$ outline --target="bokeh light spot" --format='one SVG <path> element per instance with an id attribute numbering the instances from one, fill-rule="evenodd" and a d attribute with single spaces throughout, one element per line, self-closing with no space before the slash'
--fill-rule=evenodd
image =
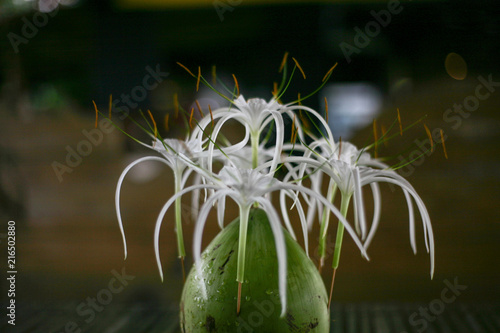
<path id="1" fill-rule="evenodd" d="M 467 74 L 467 65 L 464 59 L 458 54 L 453 52 L 448 54 L 445 60 L 445 68 L 447 73 L 453 78 L 457 80 L 462 80 L 466 78 Z"/>

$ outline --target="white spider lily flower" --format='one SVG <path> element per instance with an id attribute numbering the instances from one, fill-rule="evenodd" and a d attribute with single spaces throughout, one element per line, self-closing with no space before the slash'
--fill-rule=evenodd
<path id="1" fill-rule="evenodd" d="M 275 239 L 278 261 L 278 269 L 280 297 L 282 305 L 282 316 L 286 311 L 286 250 L 279 216 L 270 201 L 266 198 L 266 194 L 277 191 L 301 192 L 322 202 L 324 206 L 337 216 L 362 252 L 364 256 L 368 258 L 362 243 L 347 221 L 337 208 L 318 193 L 299 185 L 280 182 L 268 174 L 264 174 L 254 169 L 240 169 L 229 166 L 224 166 L 216 177 L 212 178 L 209 184 L 200 184 L 191 186 L 181 191 L 168 200 L 163 207 L 156 222 L 154 240 L 156 258 L 161 277 L 163 277 L 159 248 L 159 235 L 163 219 L 168 209 L 178 197 L 191 191 L 202 189 L 209 189 L 214 190 L 213 194 L 208 198 L 200 209 L 194 233 L 193 251 L 195 263 L 199 262 L 201 255 L 202 234 L 209 213 L 214 203 L 226 197 L 230 198 L 238 204 L 240 212 L 240 227 L 238 253 L 237 281 L 242 284 L 244 280 L 244 269 L 246 242 L 249 212 L 253 204 L 257 204 L 267 213 Z"/>
<path id="2" fill-rule="evenodd" d="M 254 98 L 247 100 L 241 95 L 233 101 L 233 105 L 229 107 L 221 108 L 213 112 L 213 118 L 218 120 L 211 134 L 211 141 L 208 148 L 209 152 L 213 151 L 215 142 L 224 124 L 230 120 L 234 120 L 240 122 L 245 128 L 245 138 L 239 144 L 247 144 L 250 139 L 252 151 L 252 165 L 254 169 L 259 164 L 258 159 L 258 151 L 260 144 L 260 136 L 264 129 L 273 121 L 275 122 L 276 132 L 276 144 L 271 171 L 276 168 L 284 139 L 284 124 L 282 115 L 279 111 L 283 106 L 273 99 L 268 102 L 263 99 L 258 98 Z M 200 123 L 200 127 L 208 126 L 210 119 L 207 117 L 205 121 Z"/>
<path id="3" fill-rule="evenodd" d="M 409 213 L 410 241 L 412 249 L 416 254 L 415 220 L 414 216 L 413 201 L 416 203 L 420 214 L 425 235 L 425 242 L 427 251 L 430 255 L 432 277 L 434 270 L 434 242 L 432 228 L 428 212 L 423 202 L 409 182 L 378 160 L 372 159 L 367 152 L 358 150 L 355 146 L 347 142 L 333 144 L 324 139 L 311 144 L 310 149 L 304 156 L 287 158 L 287 162 L 300 164 L 302 168 L 299 179 L 307 172 L 311 173 L 311 182 L 318 182 L 318 174 L 322 173 L 331 178 L 329 192 L 333 181 L 347 202 L 353 196 L 356 229 L 364 241 L 364 249 L 368 248 L 374 236 L 380 220 L 381 200 L 378 184 L 382 182 L 390 183 L 398 186 L 402 189 L 406 199 Z M 370 185 L 372 191 L 374 203 L 374 214 L 369 233 L 367 230 L 362 190 L 364 185 Z M 325 239 L 328 224 L 328 218 L 322 228 L 320 238 Z M 318 204 L 318 210 L 323 209 Z M 330 193 L 326 196 L 331 198 Z"/>
<path id="4" fill-rule="evenodd" d="M 132 168 L 138 164 L 147 161 L 158 161 L 165 164 L 172 169 L 174 175 L 175 187 L 175 193 L 181 191 L 184 187 L 192 171 L 197 168 L 197 163 L 202 163 L 204 158 L 207 154 L 203 151 L 201 143 L 197 140 L 189 140 L 184 141 L 175 139 L 166 139 L 162 141 L 155 137 L 153 143 L 149 145 L 143 143 L 143 145 L 158 152 L 161 156 L 148 156 L 137 159 L 128 165 L 123 171 L 119 178 L 116 189 L 115 196 L 115 205 L 119 226 L 122 236 L 124 247 L 124 256 L 127 257 L 127 249 L 126 240 L 120 208 L 120 194 L 123 181 L 125 177 Z M 181 258 L 185 257 L 185 252 L 183 238 L 181 219 L 181 203 L 179 199 L 176 203 L 176 226 L 178 241 L 178 251 Z M 197 181 L 201 178 L 196 177 Z"/>

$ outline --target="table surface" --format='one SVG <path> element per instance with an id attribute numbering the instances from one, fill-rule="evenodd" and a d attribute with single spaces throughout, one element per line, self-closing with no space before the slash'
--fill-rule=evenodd
<path id="1" fill-rule="evenodd" d="M 489 333 L 500 332 L 500 303 L 490 303 L 484 304 L 432 302 L 428 304 L 389 303 L 352 303 L 346 304 L 332 303 L 332 323 L 330 332 L 354 332 L 358 333 L 371 332 L 376 333 L 381 332 L 412 333 L 421 332 L 458 333 L 481 332 Z M 149 332 L 176 333 L 180 332 L 178 321 L 177 309 L 173 306 L 169 308 L 145 303 L 138 303 L 133 305 L 113 304 L 96 315 L 94 319 L 86 323 L 75 312 L 77 304 L 70 303 L 55 305 L 41 305 L 17 308 L 16 327 L 4 323 L 0 328 L 1 332 L 38 333 L 84 332 L 117 333 L 132 332 L 136 333 Z M 413 318 L 413 326 L 409 321 Z"/>

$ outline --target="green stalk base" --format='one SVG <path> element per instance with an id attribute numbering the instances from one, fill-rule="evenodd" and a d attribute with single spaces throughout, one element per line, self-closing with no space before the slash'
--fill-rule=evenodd
<path id="1" fill-rule="evenodd" d="M 241 310 L 237 316 L 237 304 L 238 284 L 236 280 L 238 245 L 239 219 L 226 226 L 204 251 L 200 262 L 203 279 L 199 276 L 196 267 L 192 268 L 183 290 L 180 317 L 182 331 L 186 333 L 203 332 L 258 332 L 262 333 L 303 332 L 320 333 L 329 332 L 330 320 L 327 308 L 327 293 L 320 275 L 312 262 L 297 243 L 284 230 L 287 253 L 287 309 L 284 318 L 279 318 L 282 310 L 278 289 L 278 265 L 274 237 L 266 213 L 259 209 L 252 209 L 249 216 L 246 258 L 245 281 L 242 285 Z M 206 289 L 206 298 L 204 298 L 203 289 Z"/>

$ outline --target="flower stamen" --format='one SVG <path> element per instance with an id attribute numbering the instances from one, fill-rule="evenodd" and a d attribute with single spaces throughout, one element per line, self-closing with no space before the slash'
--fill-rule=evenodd
<path id="1" fill-rule="evenodd" d="M 175 92 L 173 97 L 174 101 L 175 116 L 176 120 L 178 118 L 179 110 L 178 94 L 176 93 Z"/>
<path id="2" fill-rule="evenodd" d="M 164 121 L 165 130 L 168 131 L 169 131 L 169 115 L 168 112 L 165 116 Z"/>
<path id="3" fill-rule="evenodd" d="M 336 64 L 335 62 L 335 65 L 330 68 L 323 78 L 322 81 L 323 82 L 327 79 L 336 67 L 338 65 L 338 61 Z"/>
<path id="4" fill-rule="evenodd" d="M 198 101 L 199 100 L 195 100 L 196 105 L 199 112 L 202 118 L 204 117 L 204 114 L 200 105 Z"/>
<path id="5" fill-rule="evenodd" d="M 208 104 L 208 107 L 211 118 L 211 122 L 213 128 L 214 125 L 214 119 L 212 111 L 210 104 Z"/>
<path id="6" fill-rule="evenodd" d="M 403 133 L 403 129 L 401 119 L 399 108 L 397 108 L 397 116 L 400 129 L 400 134 L 402 137 Z"/>
<path id="7" fill-rule="evenodd" d="M 238 82 L 235 75 L 233 74 L 232 73 L 233 79 L 234 79 L 237 93 L 236 95 L 238 96 L 240 95 L 240 91 Z"/>
<path id="8" fill-rule="evenodd" d="M 442 145 L 443 147 L 445 158 L 448 159 L 447 151 L 446 149 L 444 137 L 443 131 L 441 128 L 440 132 Z"/>
<path id="9" fill-rule="evenodd" d="M 199 65 L 198 67 L 198 74 L 196 86 L 196 91 L 200 90 L 199 89 L 199 87 L 201 76 L 201 69 Z"/>
<path id="10" fill-rule="evenodd" d="M 191 109 L 189 121 L 189 125 L 191 129 L 193 128 L 192 121 L 194 113 L 194 107 Z"/>
<path id="11" fill-rule="evenodd" d="M 296 118 L 295 113 L 294 116 L 292 124 L 292 129 L 291 138 L 292 144 L 295 144 L 296 140 L 297 132 L 297 130 L 295 126 Z"/>
<path id="12" fill-rule="evenodd" d="M 179 62 L 176 62 L 179 66 L 186 70 L 191 76 L 196 77 L 188 68 Z"/>
<path id="13" fill-rule="evenodd" d="M 327 99 L 328 98 L 324 97 L 325 105 L 325 119 L 327 123 L 328 121 L 329 114 L 328 109 L 328 104 Z"/>
<path id="14" fill-rule="evenodd" d="M 154 129 L 154 137 L 157 138 L 158 136 L 158 132 L 156 123 L 154 119 L 150 110 L 148 110 L 148 113 L 153 123 Z"/>
<path id="15" fill-rule="evenodd" d="M 285 52 L 284 56 L 279 69 L 278 73 L 281 73 L 287 61 L 287 58 L 289 53 L 287 52 Z"/>
<path id="16" fill-rule="evenodd" d="M 341 156 L 342 146 L 342 139 L 340 135 L 339 137 L 339 147 L 338 158 L 339 160 Z"/>
<path id="17" fill-rule="evenodd" d="M 431 152 L 435 151 L 434 150 L 434 141 L 431 135 L 431 133 L 429 129 L 424 122 L 423 126 L 424 125 L 425 130 L 430 142 L 431 146 Z"/>
<path id="18" fill-rule="evenodd" d="M 112 94 L 110 94 L 109 101 L 109 119 L 111 119 L 112 115 Z"/>
<path id="19" fill-rule="evenodd" d="M 303 70 L 297 60 L 293 57 L 292 58 L 295 63 L 297 67 L 300 71 L 304 79 L 306 79 L 306 76 Z"/>
<path id="20" fill-rule="evenodd" d="M 99 112 L 96 105 L 95 101 L 94 100 L 92 101 L 94 106 L 96 115 L 95 120 L 95 128 L 97 128 L 98 122 L 98 114 Z"/>
<path id="21" fill-rule="evenodd" d="M 278 84 L 277 82 L 273 82 L 273 88 L 272 95 L 276 98 L 278 95 Z"/>
<path id="22" fill-rule="evenodd" d="M 216 67 L 214 64 L 211 69 L 212 81 L 214 85 L 215 85 L 217 81 L 216 74 Z"/>

